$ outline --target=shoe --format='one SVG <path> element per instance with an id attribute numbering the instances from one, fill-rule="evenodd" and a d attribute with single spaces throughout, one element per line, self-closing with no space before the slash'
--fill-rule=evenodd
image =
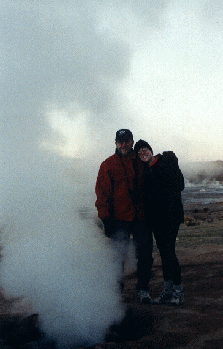
<path id="1" fill-rule="evenodd" d="M 184 303 L 184 292 L 182 291 L 178 292 L 176 290 L 173 294 L 173 295 L 170 301 L 170 305 L 179 306 L 179 305 L 183 305 Z"/>
<path id="2" fill-rule="evenodd" d="M 150 304 L 152 303 L 152 299 L 149 294 L 148 291 L 140 290 L 139 289 L 138 293 L 140 301 L 140 303 L 146 304 Z"/>
<path id="3" fill-rule="evenodd" d="M 156 305 L 163 304 L 170 304 L 171 299 L 173 298 L 173 294 L 167 293 L 166 293 L 165 289 L 160 295 L 160 296 L 153 301 L 153 304 L 158 304 Z"/>

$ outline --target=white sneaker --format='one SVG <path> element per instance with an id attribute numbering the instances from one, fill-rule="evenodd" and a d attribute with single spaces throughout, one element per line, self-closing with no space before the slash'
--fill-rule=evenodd
<path id="1" fill-rule="evenodd" d="M 152 302 L 152 300 L 150 296 L 148 291 L 140 290 L 139 289 L 138 293 L 140 301 L 140 303 L 147 304 L 151 304 Z"/>
<path id="2" fill-rule="evenodd" d="M 176 306 L 183 305 L 184 303 L 184 292 L 182 291 L 178 292 L 176 290 L 173 294 L 173 296 L 171 300 L 170 301 L 170 305 L 174 305 Z"/>

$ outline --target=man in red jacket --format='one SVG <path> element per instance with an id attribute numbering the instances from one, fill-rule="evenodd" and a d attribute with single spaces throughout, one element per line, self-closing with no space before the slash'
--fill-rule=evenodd
<path id="1" fill-rule="evenodd" d="M 127 129 L 122 129 L 117 131 L 115 140 L 116 148 L 115 154 L 103 161 L 99 170 L 96 185 L 96 191 L 97 199 L 95 205 L 98 211 L 98 217 L 103 221 L 105 235 L 113 240 L 117 250 L 121 250 L 121 262 L 124 269 L 124 264 L 130 237 L 132 234 L 136 247 L 136 253 L 138 261 L 137 266 L 138 281 L 136 288 L 139 294 L 140 302 L 145 303 L 151 303 L 151 299 L 148 292 L 150 278 L 153 261 L 152 255 L 153 243 L 152 233 L 148 232 L 145 222 L 145 217 L 143 207 L 138 204 L 137 196 L 138 190 L 137 175 L 137 167 L 136 157 L 133 148 L 134 142 L 132 132 Z M 124 289 L 124 283 L 121 281 L 121 288 Z"/>

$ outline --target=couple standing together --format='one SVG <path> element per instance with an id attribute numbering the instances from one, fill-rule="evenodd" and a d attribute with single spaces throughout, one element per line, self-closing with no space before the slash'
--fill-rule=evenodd
<path id="1" fill-rule="evenodd" d="M 98 216 L 103 222 L 105 235 L 111 239 L 117 245 L 128 246 L 132 234 L 136 248 L 137 266 L 137 282 L 136 289 L 139 295 L 140 302 L 145 303 L 179 305 L 184 304 L 184 295 L 181 277 L 181 269 L 175 251 L 175 245 L 179 227 L 184 219 L 183 205 L 181 199 L 181 192 L 184 188 L 184 179 L 178 164 L 177 158 L 173 152 L 167 152 L 154 156 L 151 146 L 145 140 L 139 140 L 134 147 L 133 133 L 127 129 L 117 130 L 115 139 L 116 149 L 115 154 L 106 159 L 101 165 L 98 174 L 96 185 L 96 193 L 97 199 L 95 204 L 98 211 Z M 160 296 L 153 301 L 149 294 L 149 285 L 153 260 L 152 254 L 153 250 L 153 234 L 161 257 L 164 282 L 164 289 Z M 124 282 L 120 282 L 123 291 Z M 124 259 L 123 262 L 123 272 L 124 270 Z"/>

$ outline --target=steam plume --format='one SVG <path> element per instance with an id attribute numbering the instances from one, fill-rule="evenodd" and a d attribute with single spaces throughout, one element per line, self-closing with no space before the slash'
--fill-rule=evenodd
<path id="1" fill-rule="evenodd" d="M 91 344 L 103 341 L 106 332 L 112 323 L 120 321 L 124 314 L 124 308 L 120 301 L 120 296 L 117 284 L 121 266 L 116 262 L 112 247 L 97 226 L 93 218 L 85 219 L 79 214 L 79 210 L 86 204 L 86 195 L 90 208 L 95 196 L 87 191 L 86 186 L 80 184 L 73 178 L 70 182 L 66 176 L 71 165 L 58 159 L 54 162 L 45 152 L 38 150 L 35 155 L 39 166 L 37 174 L 34 167 L 28 170 L 21 165 L 11 177 L 8 172 L 4 178 L 3 201 L 1 223 L 4 231 L 2 235 L 3 255 L 1 263 L 0 282 L 4 292 L 9 297 L 23 297 L 27 312 L 40 314 L 42 330 L 51 338 L 57 341 L 61 348 L 76 344 Z M 40 167 L 40 153 L 42 158 L 42 166 Z M 93 217 L 95 212 L 90 212 Z"/>

